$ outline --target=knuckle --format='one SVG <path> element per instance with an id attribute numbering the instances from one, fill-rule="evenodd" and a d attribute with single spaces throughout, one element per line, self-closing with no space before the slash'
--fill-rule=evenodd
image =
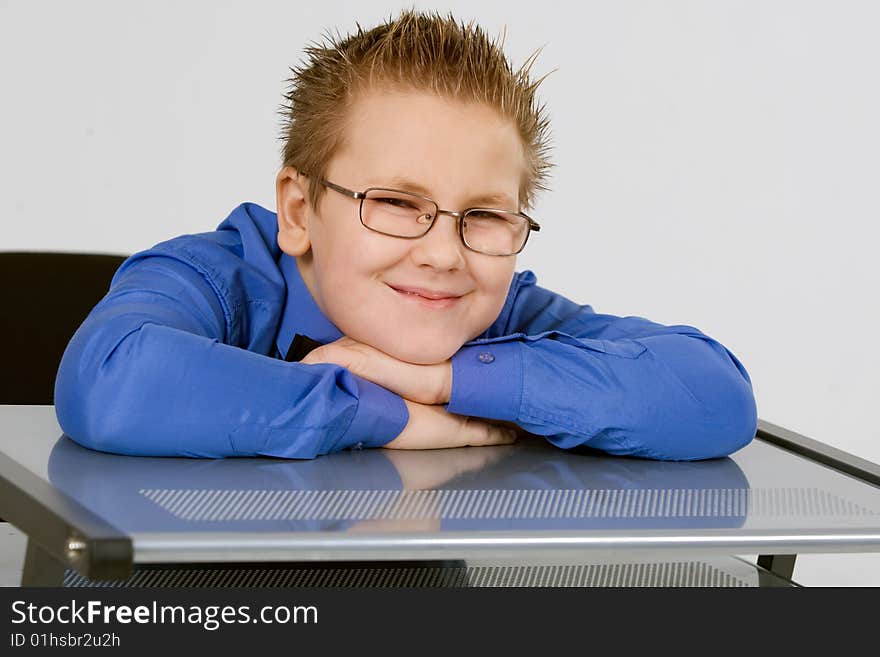
<path id="1" fill-rule="evenodd" d="M 307 354 L 303 360 L 321 361 L 325 358 L 326 352 L 323 347 L 319 347 L 314 349 Z"/>
<path id="2" fill-rule="evenodd" d="M 476 430 L 474 436 L 475 444 L 480 445 L 488 444 L 491 440 L 492 434 L 490 426 L 483 422 L 479 422 L 474 425 Z"/>

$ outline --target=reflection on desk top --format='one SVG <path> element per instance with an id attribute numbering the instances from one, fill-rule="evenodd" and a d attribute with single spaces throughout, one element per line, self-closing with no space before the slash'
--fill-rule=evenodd
<path id="1" fill-rule="evenodd" d="M 419 451 L 375 449 L 342 452 L 305 461 L 258 458 L 212 460 L 118 456 L 84 449 L 60 433 L 52 407 L 0 407 L 1 451 L 126 533 L 279 532 L 422 532 L 504 530 L 683 530 L 752 528 L 810 532 L 849 528 L 880 529 L 880 489 L 758 440 L 729 457 L 698 462 L 663 462 L 612 456 L 586 449 L 561 450 L 538 438 L 526 438 L 514 445 Z"/>

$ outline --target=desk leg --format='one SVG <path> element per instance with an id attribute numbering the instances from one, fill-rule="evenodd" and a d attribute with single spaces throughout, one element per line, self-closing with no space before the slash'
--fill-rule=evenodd
<path id="1" fill-rule="evenodd" d="M 65 570 L 65 565 L 58 561 L 35 542 L 32 538 L 28 539 L 21 583 L 21 587 L 48 587 L 63 586 Z"/>
<path id="2" fill-rule="evenodd" d="M 759 555 L 757 561 L 757 565 L 787 580 L 792 579 L 796 557 L 796 555 Z"/>

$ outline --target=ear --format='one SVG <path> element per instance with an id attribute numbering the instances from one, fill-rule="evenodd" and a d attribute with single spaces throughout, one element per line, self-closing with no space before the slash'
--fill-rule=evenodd
<path id="1" fill-rule="evenodd" d="M 276 197 L 278 224 L 278 243 L 280 248 L 289 255 L 297 257 L 305 255 L 310 249 L 308 184 L 307 179 L 292 167 L 283 167 L 276 177 Z"/>

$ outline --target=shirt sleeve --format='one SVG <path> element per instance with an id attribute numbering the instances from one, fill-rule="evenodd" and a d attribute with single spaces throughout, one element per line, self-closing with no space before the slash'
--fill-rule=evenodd
<path id="1" fill-rule="evenodd" d="M 131 257 L 118 271 L 105 298 L 96 306 L 72 338 L 60 363 L 55 386 L 56 415 L 65 433 L 84 446 L 103 451 L 135 455 L 213 457 L 262 455 L 305 459 L 355 446 L 381 446 L 396 437 L 406 425 L 408 415 L 403 398 L 336 365 L 289 363 L 228 343 L 231 321 L 242 321 L 244 311 L 219 291 L 218 282 L 182 260 L 167 256 Z"/>
<path id="2" fill-rule="evenodd" d="M 459 414 L 509 421 L 564 448 L 585 445 L 613 454 L 665 460 L 694 460 L 725 456 L 747 445 L 756 434 L 757 414 L 750 376 L 738 359 L 723 345 L 690 325 L 663 326 L 640 317 L 621 317 L 596 313 L 589 305 L 580 305 L 536 285 L 534 274 L 528 271 L 518 274 L 501 318 L 500 336 L 471 341 L 452 357 L 453 381 L 448 411 Z"/>

